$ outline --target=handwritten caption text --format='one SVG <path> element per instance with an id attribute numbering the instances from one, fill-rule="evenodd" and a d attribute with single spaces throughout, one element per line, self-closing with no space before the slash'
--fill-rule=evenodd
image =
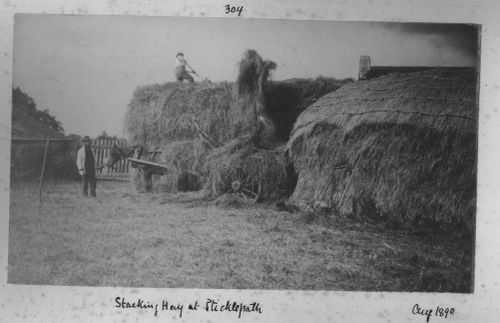
<path id="1" fill-rule="evenodd" d="M 208 298 L 205 301 L 201 302 L 197 300 L 194 302 L 186 304 L 173 303 L 166 300 L 163 300 L 159 303 L 147 301 L 140 298 L 132 301 L 127 300 L 123 297 L 115 297 L 115 308 L 127 309 L 150 310 L 156 316 L 163 311 L 176 312 L 181 319 L 186 310 L 187 312 L 191 311 L 220 312 L 232 312 L 238 315 L 238 319 L 245 313 L 262 313 L 262 306 L 257 302 L 253 302 L 246 304 L 239 302 L 228 300 L 221 302 L 218 298 L 217 300 Z"/>
<path id="2" fill-rule="evenodd" d="M 447 307 L 443 308 L 439 306 L 438 306 L 434 309 L 435 308 L 430 308 L 426 309 L 422 307 L 418 304 L 415 304 L 412 309 L 412 314 L 417 315 L 421 315 L 426 317 L 426 322 L 430 321 L 431 316 L 440 317 L 445 319 L 454 315 L 456 310 L 452 307 Z"/>

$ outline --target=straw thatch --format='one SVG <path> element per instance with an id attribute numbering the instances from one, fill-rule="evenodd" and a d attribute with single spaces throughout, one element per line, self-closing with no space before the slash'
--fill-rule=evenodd
<path id="1" fill-rule="evenodd" d="M 358 215 L 378 215 L 397 221 L 429 221 L 443 223 L 463 223 L 471 225 L 475 215 L 477 138 L 476 73 L 471 69 L 440 69 L 410 74 L 393 74 L 371 80 L 346 85 L 337 91 L 321 98 L 299 116 L 287 147 L 287 153 L 298 175 L 298 182 L 289 202 L 302 207 L 325 207 L 345 213 L 354 211 Z"/>

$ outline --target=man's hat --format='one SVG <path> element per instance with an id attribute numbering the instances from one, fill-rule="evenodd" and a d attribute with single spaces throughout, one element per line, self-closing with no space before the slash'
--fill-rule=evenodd
<path id="1" fill-rule="evenodd" d="M 84 136 L 81 141 L 84 142 L 89 142 L 92 140 L 88 137 L 90 136 Z"/>
<path id="2" fill-rule="evenodd" d="M 185 55 L 181 52 L 179 52 L 176 54 L 176 58 L 178 56 L 183 56 Z"/>

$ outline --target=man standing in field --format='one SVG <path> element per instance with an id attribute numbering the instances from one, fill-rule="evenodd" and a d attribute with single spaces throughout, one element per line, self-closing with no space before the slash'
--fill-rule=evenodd
<path id="1" fill-rule="evenodd" d="M 193 77 L 188 73 L 191 73 L 196 74 L 196 73 L 184 58 L 184 54 L 182 52 L 178 52 L 176 55 L 176 63 L 175 74 L 177 81 L 182 82 L 184 81 L 182 80 L 187 80 L 191 83 L 195 82 L 194 81 Z M 185 68 L 189 68 L 189 72 L 187 69 Z"/>
<path id="2" fill-rule="evenodd" d="M 86 197 L 88 196 L 88 189 L 90 185 L 90 193 L 92 197 L 96 197 L 96 177 L 95 158 L 93 153 L 91 149 L 91 141 L 89 137 L 85 136 L 82 140 L 83 146 L 78 150 L 76 163 L 79 171 L 79 173 L 82 177 L 82 186 L 83 196 Z"/>

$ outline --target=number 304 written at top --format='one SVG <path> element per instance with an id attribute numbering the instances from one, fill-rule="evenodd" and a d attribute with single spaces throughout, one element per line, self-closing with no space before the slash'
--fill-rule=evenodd
<path id="1" fill-rule="evenodd" d="M 243 6 L 233 6 L 228 4 L 224 6 L 225 10 L 225 14 L 236 14 L 236 12 L 238 16 L 242 16 L 241 15 L 243 11 Z"/>

